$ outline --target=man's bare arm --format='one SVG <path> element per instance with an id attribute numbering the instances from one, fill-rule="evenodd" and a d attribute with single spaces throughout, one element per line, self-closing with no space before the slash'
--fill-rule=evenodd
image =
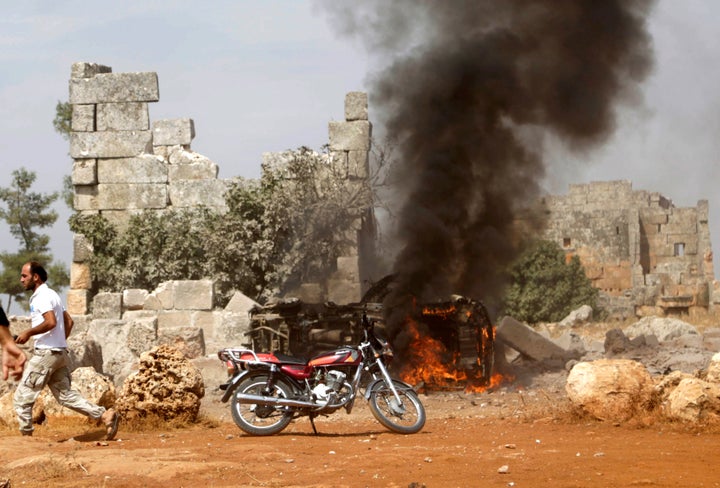
<path id="1" fill-rule="evenodd" d="M 18 336 L 15 342 L 19 344 L 25 344 L 31 336 L 41 334 L 49 331 L 56 327 L 57 321 L 54 311 L 51 310 L 43 314 L 44 321 L 36 327 L 32 327 L 21 332 Z"/>
<path id="2" fill-rule="evenodd" d="M 72 330 L 74 323 L 73 319 L 71 317 L 66 310 L 65 312 L 64 310 L 63 315 L 65 330 L 65 338 L 67 339 L 69 336 Z"/>

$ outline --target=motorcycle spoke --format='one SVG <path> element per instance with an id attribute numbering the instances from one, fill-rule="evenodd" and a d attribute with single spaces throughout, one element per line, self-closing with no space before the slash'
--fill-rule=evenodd
<path id="1" fill-rule="evenodd" d="M 398 433 L 409 434 L 418 432 L 423 426 L 425 422 L 425 411 L 415 392 L 404 387 L 397 383 L 396 387 L 398 398 L 385 384 L 380 384 L 374 387 L 370 399 L 370 406 L 373 414 L 379 422 L 389 429 Z"/>
<path id="2" fill-rule="evenodd" d="M 233 399 L 231 409 L 233 419 L 238 426 L 246 432 L 255 435 L 271 435 L 284 429 L 293 417 L 285 408 L 272 405 L 264 405 L 248 403 L 242 403 Z M 250 395 L 265 396 L 276 398 L 288 398 L 290 394 L 289 390 L 284 386 L 277 384 L 269 396 L 266 390 L 266 378 L 262 378 L 244 383 L 238 388 L 238 393 Z"/>

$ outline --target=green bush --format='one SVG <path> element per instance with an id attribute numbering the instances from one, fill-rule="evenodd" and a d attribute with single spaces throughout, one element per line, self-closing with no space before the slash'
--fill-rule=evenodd
<path id="1" fill-rule="evenodd" d="M 504 314 L 529 323 L 548 322 L 558 322 L 573 310 L 583 305 L 596 307 L 598 290 L 594 288 L 585 274 L 578 257 L 574 255 L 567 263 L 564 251 L 554 242 L 540 240 L 530 243 L 510 267 L 510 284 L 505 296 Z"/>

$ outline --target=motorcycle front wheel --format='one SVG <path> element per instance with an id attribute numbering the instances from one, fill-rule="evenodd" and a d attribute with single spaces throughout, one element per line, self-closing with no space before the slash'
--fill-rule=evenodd
<path id="1" fill-rule="evenodd" d="M 374 385 L 369 397 L 370 409 L 375 418 L 384 426 L 392 431 L 403 434 L 411 434 L 419 432 L 424 425 L 426 418 L 425 410 L 416 393 L 405 385 L 397 381 L 392 381 L 402 403 L 399 403 L 389 386 L 383 381 Z"/>
<path id="2" fill-rule="evenodd" d="M 231 397 L 230 407 L 233 420 L 240 429 L 249 434 L 259 436 L 275 435 L 285 429 L 294 415 L 285 408 L 279 406 L 241 403 L 237 398 L 237 393 L 278 398 L 290 398 L 292 394 L 290 388 L 282 383 L 275 383 L 273 390 L 269 394 L 265 391 L 268 380 L 267 376 L 255 376 L 240 383 Z"/>

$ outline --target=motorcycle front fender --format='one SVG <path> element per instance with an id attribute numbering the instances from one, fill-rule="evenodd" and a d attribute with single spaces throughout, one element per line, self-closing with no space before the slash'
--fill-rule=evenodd
<path id="1" fill-rule="evenodd" d="M 233 375 L 227 383 L 222 384 L 219 388 L 225 392 L 220 400 L 223 402 L 227 402 L 238 385 L 245 379 L 249 377 L 256 372 L 250 371 L 245 370 Z"/>
<path id="2" fill-rule="evenodd" d="M 374 387 L 379 383 L 385 382 L 385 379 L 379 378 L 370 383 L 367 387 L 364 394 L 365 399 L 369 400 L 371 394 Z M 405 389 L 414 391 L 414 388 L 409 384 L 397 379 L 392 378 L 393 383 L 396 389 L 400 389 L 401 390 Z"/>

